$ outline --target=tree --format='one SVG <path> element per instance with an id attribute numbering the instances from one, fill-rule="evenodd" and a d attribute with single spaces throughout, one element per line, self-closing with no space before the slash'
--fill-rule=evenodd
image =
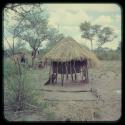
<path id="1" fill-rule="evenodd" d="M 96 24 L 92 26 L 93 30 L 93 33 L 94 31 L 96 36 L 100 31 L 101 29 L 101 25 Z"/>
<path id="2" fill-rule="evenodd" d="M 103 27 L 97 35 L 98 37 L 97 43 L 98 41 L 98 47 L 100 47 L 104 44 L 108 42 L 110 42 L 114 40 L 114 38 L 118 37 L 115 35 L 114 34 L 113 28 L 112 30 L 110 27 L 104 27 L 104 29 Z"/>
<path id="3" fill-rule="evenodd" d="M 90 40 L 91 44 L 91 50 L 93 50 L 93 43 L 94 37 L 99 31 L 101 26 L 99 25 L 91 25 L 90 22 L 88 22 L 84 21 L 86 22 L 82 23 L 81 22 L 80 29 L 82 33 L 81 37 L 86 39 Z"/>
<path id="4" fill-rule="evenodd" d="M 26 46 L 25 42 L 20 41 L 20 40 L 19 38 L 15 44 L 14 48 L 15 50 L 14 49 L 15 53 L 21 52 L 21 50 L 25 50 L 26 49 L 25 45 Z"/>
<path id="5" fill-rule="evenodd" d="M 8 13 L 11 11 L 15 13 L 15 19 L 17 23 L 12 27 L 11 25 L 9 32 L 14 36 L 13 40 L 13 48 L 16 47 L 14 40 L 15 40 L 14 38 L 16 38 L 18 44 L 20 44 L 22 42 L 28 43 L 30 47 L 32 50 L 32 66 L 34 65 L 35 57 L 36 59 L 36 54 L 40 48 L 41 46 L 42 48 L 42 42 L 47 39 L 49 40 L 49 43 L 47 49 L 48 50 L 56 44 L 63 36 L 63 34 L 59 33 L 59 31 L 57 29 L 53 28 L 49 28 L 48 25 L 48 16 L 49 18 L 47 11 L 46 12 L 43 8 L 42 10 L 41 7 L 38 3 L 38 5 L 32 5 L 29 7 L 28 5 L 28 9 L 26 9 L 26 5 L 16 4 L 14 4 L 6 6 L 6 12 Z M 12 50 L 15 51 L 17 50 L 15 49 Z M 13 52 L 14 55 L 15 52 Z"/>
<path id="6" fill-rule="evenodd" d="M 60 34 L 59 31 L 55 28 L 49 28 L 47 34 L 47 38 L 49 41 L 47 48 L 48 49 L 52 48 L 52 47 L 60 41 L 64 36 L 61 32 Z"/>
<path id="7" fill-rule="evenodd" d="M 33 9 L 34 5 L 30 5 L 30 7 L 25 7 L 28 5 L 20 4 L 7 4 L 4 9 L 6 15 L 7 13 L 7 16 L 10 12 L 14 12 L 15 14 L 19 16 L 20 14 L 29 12 L 32 7 Z M 37 6 L 41 6 L 39 5 L 37 4 Z"/>
<path id="8" fill-rule="evenodd" d="M 22 49 L 23 45 L 22 41 L 20 42 L 18 41 L 15 45 L 14 43 L 15 39 L 13 38 L 17 37 L 22 38 L 22 36 L 20 37 L 19 37 L 21 32 L 23 36 L 24 35 L 24 31 L 22 31 L 26 28 L 20 28 L 20 24 L 24 23 L 23 20 L 19 20 L 19 21 L 18 25 L 15 24 L 13 25 L 17 25 L 13 28 L 15 29 L 11 29 L 10 27 L 13 39 L 13 44 L 11 44 L 9 40 L 5 37 L 7 36 L 6 32 L 4 32 L 4 38 L 6 41 L 9 47 L 7 54 L 10 56 L 12 55 L 12 58 L 4 60 L 4 78 L 6 85 L 5 83 L 4 90 L 4 105 L 5 109 L 4 111 L 8 110 L 7 111 L 11 110 L 16 111 L 20 111 L 25 110 L 27 106 L 29 107 L 30 105 L 33 109 L 33 107 L 36 109 L 41 109 L 36 106 L 33 105 L 33 102 L 35 105 L 37 101 L 35 96 L 37 96 L 34 94 L 37 94 L 36 91 L 32 91 L 34 87 L 30 84 L 27 84 L 28 82 L 26 78 L 27 73 L 27 69 L 21 65 L 21 64 L 18 57 L 15 57 L 15 50 L 13 49 L 18 49 L 16 50 Z M 20 14 L 24 14 L 26 15 L 22 18 L 24 19 L 27 14 L 25 13 L 21 13 L 20 11 Z M 10 9 L 10 10 L 12 9 L 8 8 L 6 9 Z M 5 30 L 5 26 L 4 24 L 4 28 Z M 20 40 L 19 38 L 18 40 Z M 14 7 L 15 9 L 15 6 Z"/>
<path id="9" fill-rule="evenodd" d="M 117 55 L 118 53 L 119 59 L 121 59 L 121 54 L 122 48 L 121 50 L 122 43 L 120 41 L 119 44 L 116 50 Z"/>
<path id="10" fill-rule="evenodd" d="M 40 48 L 42 44 L 41 44 L 46 38 L 47 40 L 47 34 L 46 36 L 47 31 L 48 19 L 48 14 L 45 10 L 40 8 L 41 7 L 35 6 L 34 7 L 30 12 L 25 14 L 25 13 L 20 14 L 20 16 L 16 19 L 18 20 L 22 20 L 23 18 L 23 20 L 19 26 L 15 29 L 16 37 L 17 37 L 28 43 L 32 50 L 32 66 L 34 66 L 34 63 L 36 56 L 37 53 L 39 48 Z"/>
<path id="11" fill-rule="evenodd" d="M 16 50 L 18 50 L 14 48 L 17 47 L 18 49 L 19 45 L 21 48 L 22 44 L 24 47 L 24 42 L 23 45 L 21 39 L 15 39 L 17 38 L 16 34 L 17 30 L 23 21 L 25 17 L 27 14 L 28 13 L 30 12 L 33 7 L 31 4 L 28 8 L 26 6 L 28 5 L 16 4 L 7 4 L 4 9 L 4 35 L 5 43 L 6 41 L 8 45 L 7 38 L 8 40 L 8 36 L 12 38 L 12 42 L 9 46 L 11 46 L 12 43 L 12 51 L 13 51 L 12 54 L 14 55 Z M 24 15 L 22 19 L 20 20 L 17 19 L 21 16 Z M 13 23 L 9 23 L 10 21 L 11 19 Z"/>
<path id="12" fill-rule="evenodd" d="M 121 42 L 119 42 L 119 44 L 117 48 L 117 51 L 120 52 L 121 52 Z"/>

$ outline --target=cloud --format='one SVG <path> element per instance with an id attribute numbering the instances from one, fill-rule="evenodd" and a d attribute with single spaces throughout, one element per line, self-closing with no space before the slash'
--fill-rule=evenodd
<path id="1" fill-rule="evenodd" d="M 117 4 L 43 4 L 45 7 L 51 11 L 52 10 L 57 10 L 57 11 L 61 9 L 64 10 L 81 10 L 81 9 L 85 11 L 89 11 L 100 12 L 114 12 L 121 11 L 121 9 L 119 5 Z"/>
<path id="2" fill-rule="evenodd" d="M 113 22 L 113 18 L 112 20 L 111 16 L 107 16 L 101 15 L 103 16 L 99 16 L 94 22 L 96 24 L 98 24 L 103 25 L 101 24 L 105 25 L 108 25 L 112 23 Z"/>
<path id="3" fill-rule="evenodd" d="M 60 26 L 59 30 L 61 33 L 65 33 L 66 36 L 73 36 L 81 33 L 80 32 L 80 31 L 78 26 Z"/>
<path id="4" fill-rule="evenodd" d="M 91 44 L 89 40 L 82 38 L 80 34 L 76 34 L 72 36 L 78 43 L 83 45 L 86 46 L 91 49 Z M 93 45 L 94 49 L 96 45 L 96 43 L 97 42 L 93 41 Z"/>
<path id="5" fill-rule="evenodd" d="M 66 26 L 76 26 L 77 25 L 78 26 L 81 22 L 85 21 L 89 21 L 90 19 L 90 17 L 86 14 L 88 13 L 84 13 L 86 12 L 79 10 L 81 11 L 77 11 L 77 14 L 72 14 L 74 13 L 69 12 L 69 10 L 59 10 L 55 12 L 51 11 L 50 14 L 49 24 L 52 25 L 57 26 L 55 25 Z"/>
<path id="6" fill-rule="evenodd" d="M 86 40 L 81 38 L 81 35 L 79 27 L 80 23 L 85 21 L 89 21 L 93 24 L 99 24 L 104 26 L 108 26 L 112 27 L 118 36 L 118 37 L 113 44 L 113 45 L 108 45 L 113 43 L 107 43 L 107 46 L 112 47 L 116 46 L 117 44 L 117 40 L 118 42 L 121 38 L 121 31 L 120 27 L 121 21 L 121 11 L 120 7 L 116 4 L 42 4 L 41 6 L 44 8 L 46 8 L 50 16 L 49 21 L 49 25 L 55 27 L 56 29 L 57 27 L 59 31 L 64 34 L 64 35 L 73 37 L 74 39 L 80 43 L 82 43 L 90 48 L 90 42 Z M 10 13 L 10 17 L 7 16 L 4 18 L 9 19 L 8 24 L 6 22 L 5 27 L 6 25 L 5 29 L 7 29 L 7 25 L 9 26 L 14 24 L 13 19 L 14 15 L 15 17 L 16 15 Z M 43 42 L 43 48 L 45 48 L 47 44 L 47 41 Z M 94 41 L 94 46 L 96 46 L 95 42 Z M 115 43 L 116 45 L 114 45 Z M 106 47 L 106 44 L 105 45 Z"/>
<path id="7" fill-rule="evenodd" d="M 118 38 L 113 41 L 114 42 L 107 43 L 103 46 L 106 47 L 112 48 L 116 49 L 118 44 L 118 40 L 119 42 L 121 38 L 120 37 L 121 32 L 119 25 L 114 25 L 115 22 L 117 18 L 117 22 L 121 23 L 120 22 L 120 15 L 102 15 L 93 17 L 86 12 L 85 9 L 74 7 L 74 9 L 71 8 L 74 6 L 72 6 L 69 8 L 63 7 L 66 9 L 61 10 L 62 5 L 59 9 L 58 7 L 58 11 L 51 11 L 50 14 L 50 22 L 48 22 L 52 24 L 57 28 L 58 28 L 61 33 L 64 33 L 64 35 L 73 37 L 77 42 L 82 44 L 85 45 L 90 48 L 91 46 L 90 41 L 89 41 L 85 39 L 81 38 L 81 34 L 79 28 L 80 23 L 85 21 L 89 21 L 93 24 L 99 24 L 104 26 L 108 26 L 112 28 L 113 28 L 114 32 L 118 35 Z M 111 11 L 115 11 L 112 9 L 115 7 L 110 8 L 107 5 L 107 12 L 113 10 Z M 97 46 L 97 45 L 96 41 L 93 41 L 93 45 L 95 49 Z M 96 9 L 92 6 L 91 7 L 91 11 L 94 8 L 93 12 L 94 11 L 98 10 Z M 100 8 L 102 12 L 104 11 Z M 87 7 L 86 10 L 88 9 Z M 118 9 L 117 7 L 116 9 Z"/>

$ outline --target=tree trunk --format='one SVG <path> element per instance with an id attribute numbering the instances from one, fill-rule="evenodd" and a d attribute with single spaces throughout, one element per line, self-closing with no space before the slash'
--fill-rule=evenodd
<path id="1" fill-rule="evenodd" d="M 70 71 L 72 82 L 73 80 L 73 75 L 72 71 L 71 60 L 70 63 Z"/>
<path id="2" fill-rule="evenodd" d="M 36 56 L 36 51 L 34 49 L 32 52 L 32 67 L 34 67 L 34 64 Z"/>
<path id="3" fill-rule="evenodd" d="M 58 72 L 58 63 L 57 61 L 56 73 L 56 82 L 57 84 Z"/>
<path id="4" fill-rule="evenodd" d="M 63 72 L 63 64 L 61 62 L 61 74 L 62 86 L 63 86 L 64 75 Z"/>
<path id="5" fill-rule="evenodd" d="M 93 44 L 91 39 L 91 51 L 93 51 Z"/>
<path id="6" fill-rule="evenodd" d="M 67 66 L 67 62 L 65 63 L 66 73 L 66 79 L 68 79 L 68 71 Z"/>
<path id="7" fill-rule="evenodd" d="M 53 66 L 53 62 L 51 60 L 51 63 L 50 68 L 51 66 L 50 74 L 50 84 L 52 84 L 53 71 L 53 67 L 52 66 Z"/>
<path id="8" fill-rule="evenodd" d="M 32 67 L 34 67 L 34 60 L 35 60 L 32 56 Z"/>
<path id="9" fill-rule="evenodd" d="M 74 65 L 75 77 L 75 81 L 77 79 L 77 75 L 76 71 L 75 67 L 76 69 L 75 65 L 75 61 L 74 60 Z"/>

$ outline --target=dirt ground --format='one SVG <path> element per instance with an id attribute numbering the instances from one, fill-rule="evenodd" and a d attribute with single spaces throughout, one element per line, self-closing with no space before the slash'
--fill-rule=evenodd
<path id="1" fill-rule="evenodd" d="M 48 108 L 44 109 L 44 112 L 50 112 L 49 116 L 51 117 L 50 119 L 46 119 L 46 116 L 43 115 L 38 113 L 30 115 L 26 115 L 27 119 L 33 121 L 42 121 L 47 120 L 54 121 L 64 121 L 68 120 L 73 121 L 114 121 L 118 120 L 121 116 L 121 62 L 119 61 L 102 61 L 100 66 L 97 68 L 89 69 L 89 83 L 87 84 L 76 83 L 72 83 L 72 81 L 67 84 L 66 82 L 62 87 L 60 82 L 58 85 L 52 85 L 44 86 L 44 84 L 48 79 L 48 69 L 46 73 L 46 69 L 41 70 L 40 73 L 32 73 L 34 76 L 33 80 L 37 87 L 41 93 L 41 96 L 39 97 L 39 101 L 43 101 L 48 103 L 49 104 Z"/>
<path id="2" fill-rule="evenodd" d="M 56 104 L 49 108 L 54 112 L 55 112 L 59 120 L 64 120 L 69 119 L 72 121 L 94 121 L 92 120 L 101 121 L 113 121 L 118 120 L 121 116 L 121 65 L 119 61 L 103 61 L 99 67 L 98 68 L 90 69 L 89 72 L 89 84 L 81 84 L 75 83 L 77 84 L 71 83 L 71 85 L 70 86 L 66 84 L 62 87 L 60 82 L 58 85 L 51 86 L 47 86 L 41 85 L 41 88 L 43 88 L 43 90 L 53 90 L 52 92 L 44 91 L 44 99 L 49 101 L 51 102 L 55 100 Z M 89 91 L 88 92 L 65 92 L 67 91 L 76 91 L 87 90 L 91 90 L 91 88 L 95 90 L 96 89 L 100 99 L 98 100 L 97 96 L 93 93 Z M 64 92 L 58 92 L 61 90 L 66 91 Z"/>

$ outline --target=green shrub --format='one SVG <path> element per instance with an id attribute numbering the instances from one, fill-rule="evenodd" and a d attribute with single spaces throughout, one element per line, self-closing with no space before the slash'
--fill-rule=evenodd
<path id="1" fill-rule="evenodd" d="M 22 74 L 19 74 L 15 64 L 11 61 L 11 60 L 8 59 L 4 60 L 4 106 L 6 107 L 10 107 L 8 108 L 14 111 L 21 110 L 23 110 L 28 107 L 26 104 L 36 104 L 37 102 L 37 98 L 38 92 L 34 89 L 34 85 L 29 82 L 28 81 L 28 75 L 26 69 L 21 66 L 21 70 Z"/>
<path id="2" fill-rule="evenodd" d="M 107 51 L 102 48 L 101 48 L 99 49 L 98 49 L 94 51 L 97 57 L 101 60 L 120 60 L 121 58 L 121 53 L 117 51 L 113 50 L 107 50 Z"/>

